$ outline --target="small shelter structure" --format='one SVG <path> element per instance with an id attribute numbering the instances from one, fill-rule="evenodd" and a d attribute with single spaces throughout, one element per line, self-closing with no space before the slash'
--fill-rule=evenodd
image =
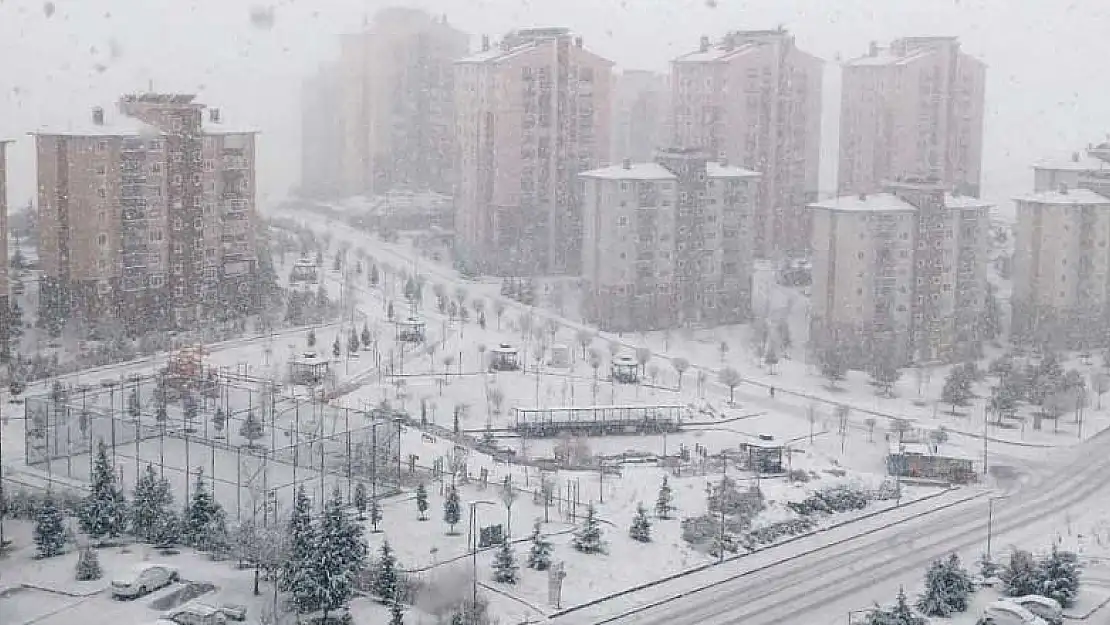
<path id="1" fill-rule="evenodd" d="M 301 258 L 296 261 L 290 273 L 290 283 L 303 283 L 316 284 L 318 281 L 318 270 L 314 261 L 307 258 Z"/>
<path id="2" fill-rule="evenodd" d="M 549 351 L 549 355 L 548 366 L 562 368 L 570 366 L 570 350 L 568 346 L 563 344 L 553 344 Z"/>
<path id="3" fill-rule="evenodd" d="M 329 370 L 329 364 L 327 360 L 317 358 L 315 352 L 304 352 L 290 360 L 290 381 L 294 384 L 311 386 L 319 384 L 325 380 Z"/>
<path id="4" fill-rule="evenodd" d="M 501 343 L 491 351 L 490 362 L 490 370 L 495 371 L 514 371 L 519 369 L 519 354 L 517 349 L 508 343 Z"/>
<path id="5" fill-rule="evenodd" d="M 769 434 L 760 434 L 756 440 L 741 444 L 741 452 L 747 454 L 747 463 L 750 469 L 760 474 L 778 474 L 783 473 L 784 444 Z"/>
<path id="6" fill-rule="evenodd" d="M 973 458 L 951 451 L 944 454 L 939 453 L 939 447 L 931 444 L 908 442 L 898 443 L 893 441 L 887 459 L 888 473 L 893 476 L 941 480 L 953 483 L 966 483 L 975 481 L 976 475 Z"/>
<path id="7" fill-rule="evenodd" d="M 424 321 L 413 317 L 405 318 L 397 323 L 397 336 L 399 341 L 410 343 L 421 343 L 425 340 L 426 332 L 426 325 Z"/>
<path id="8" fill-rule="evenodd" d="M 611 364 L 611 376 L 614 381 L 625 384 L 637 384 L 639 381 L 639 373 L 640 365 L 634 358 L 626 354 L 614 358 Z"/>

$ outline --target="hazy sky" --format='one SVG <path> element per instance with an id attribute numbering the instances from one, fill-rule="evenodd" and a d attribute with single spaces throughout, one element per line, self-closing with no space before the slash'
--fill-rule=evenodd
<path id="1" fill-rule="evenodd" d="M 282 197 L 299 177 L 299 90 L 301 76 L 335 53 L 335 33 L 359 30 L 365 16 L 386 5 L 406 5 L 446 14 L 450 22 L 473 35 L 498 34 L 517 26 L 554 25 L 570 27 L 584 36 L 586 45 L 623 67 L 664 70 L 669 59 L 696 46 L 702 34 L 716 37 L 728 30 L 785 26 L 795 33 L 800 47 L 827 59 L 823 188 L 833 185 L 836 113 L 839 101 L 837 59 L 863 55 L 870 40 L 885 42 L 900 36 L 960 35 L 965 49 L 988 63 L 984 190 L 988 199 L 1003 200 L 1030 187 L 1030 161 L 1065 153 L 1103 138 L 1110 129 L 1110 85 L 1100 70 L 1107 57 L 1110 5 L 1106 0 L 637 0 L 409 0 L 402 2 L 338 0 L 284 0 L 272 3 L 237 0 L 0 0 L 0 137 L 17 138 L 9 170 L 10 200 L 20 206 L 35 193 L 29 130 L 84 116 L 94 104 L 111 104 L 120 93 L 143 90 L 151 80 L 156 90 L 198 92 L 205 103 L 223 108 L 225 120 L 261 129 L 259 179 L 262 203 Z M 273 9 L 272 24 L 251 17 L 259 6 Z"/>

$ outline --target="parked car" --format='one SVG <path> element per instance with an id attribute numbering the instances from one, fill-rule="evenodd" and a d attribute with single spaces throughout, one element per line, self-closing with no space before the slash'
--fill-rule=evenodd
<path id="1" fill-rule="evenodd" d="M 1009 600 L 1004 599 L 995 601 L 985 608 L 982 617 L 994 625 L 1047 625 L 1045 621 L 1020 605 Z"/>
<path id="2" fill-rule="evenodd" d="M 1063 621 L 1063 610 L 1061 605 L 1056 600 L 1038 595 L 1026 595 L 1024 596 L 1009 598 L 1007 600 L 1017 604 L 1039 617 L 1051 625 L 1061 625 Z"/>
<path id="3" fill-rule="evenodd" d="M 225 625 L 228 619 L 226 614 L 219 608 L 203 603 L 196 602 L 186 604 L 163 614 L 155 625 Z"/>
<path id="4" fill-rule="evenodd" d="M 178 573 L 176 569 L 168 565 L 154 564 L 140 565 L 128 573 L 114 579 L 111 583 L 112 596 L 119 599 L 130 599 L 139 597 L 170 584 L 178 579 Z"/>

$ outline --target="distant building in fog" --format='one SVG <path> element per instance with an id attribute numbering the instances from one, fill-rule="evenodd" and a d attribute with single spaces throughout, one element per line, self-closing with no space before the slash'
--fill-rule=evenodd
<path id="1" fill-rule="evenodd" d="M 469 53 L 469 36 L 439 19 L 415 9 L 393 7 L 379 11 L 366 31 L 341 37 L 339 59 L 306 81 L 303 87 L 303 153 L 322 155 L 330 168 L 305 160 L 301 183 L 306 192 L 340 197 L 359 194 L 374 195 L 398 188 L 452 192 L 454 150 L 453 87 L 453 62 Z"/>
<path id="2" fill-rule="evenodd" d="M 963 357 L 978 339 L 986 295 L 987 241 L 990 205 L 972 197 L 949 194 L 934 181 L 920 179 L 889 183 L 885 193 L 850 195 L 811 204 L 813 283 L 811 302 L 812 309 L 810 337 L 816 345 L 837 343 L 850 353 L 854 365 L 865 364 L 873 355 L 870 350 L 893 345 L 896 357 L 903 362 L 949 360 Z"/>
<path id="3" fill-rule="evenodd" d="M 614 75 L 611 153 L 609 158 L 613 162 L 620 162 L 624 159 L 630 159 L 634 162 L 646 162 L 651 160 L 656 149 L 670 144 L 672 134 L 670 105 L 671 93 L 669 78 L 666 74 L 640 70 L 625 70 Z"/>
<path id="4" fill-rule="evenodd" d="M 131 329 L 147 329 L 169 323 L 188 325 L 210 317 L 241 314 L 257 309 L 260 295 L 257 277 L 255 130 L 225 125 L 218 109 L 210 109 L 205 121 L 204 106 L 188 94 L 140 94 L 121 97 L 118 112 L 110 115 L 98 107 L 82 123 L 34 132 L 37 152 L 39 257 L 43 273 L 39 304 L 46 318 L 125 319 Z"/>
<path id="5" fill-rule="evenodd" d="M 494 45 L 484 36 L 481 51 L 458 62 L 455 67 L 458 192 L 456 220 L 458 250 L 465 261 L 486 272 L 504 275 L 579 274 L 582 228 L 577 174 L 607 162 L 609 153 L 612 62 L 586 50 L 581 39 L 563 27 L 513 30 Z"/>
<path id="6" fill-rule="evenodd" d="M 705 150 L 659 150 L 654 162 L 624 163 L 583 173 L 583 276 L 586 286 L 584 314 L 589 321 L 608 331 L 632 331 L 676 327 L 686 323 L 709 324 L 740 323 L 750 318 L 753 220 L 760 174 L 711 159 Z"/>
<path id="7" fill-rule="evenodd" d="M 8 213 L 6 171 L 6 147 L 11 141 L 0 138 L 0 257 L 3 261 L 0 268 L 0 336 L 8 337 L 10 309 L 9 298 L 10 293 L 8 251 Z M 4 340 L 0 344 L 0 349 L 7 350 L 9 342 Z"/>
<path id="8" fill-rule="evenodd" d="M 704 148 L 715 158 L 726 158 L 737 165 L 761 172 L 759 205 L 755 215 L 755 251 L 761 258 L 804 251 L 809 243 L 806 204 L 817 199 L 821 126 L 822 61 L 797 48 L 791 33 L 782 29 L 765 31 L 739 31 L 730 33 L 714 44 L 704 36 L 698 49 L 672 60 L 673 116 L 674 139 L 670 144 Z"/>
<path id="9" fill-rule="evenodd" d="M 975 197 L 980 193 L 985 82 L 986 69 L 984 63 L 962 51 L 956 37 L 918 37 L 894 40 L 886 49 L 872 43 L 868 55 L 845 62 L 843 69 L 839 153 L 838 188 L 843 194 L 874 193 L 882 190 L 884 181 L 906 176 L 932 176 L 949 188 Z"/>

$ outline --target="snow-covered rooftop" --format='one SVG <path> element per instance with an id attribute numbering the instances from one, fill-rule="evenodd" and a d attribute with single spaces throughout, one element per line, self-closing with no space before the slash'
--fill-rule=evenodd
<path id="1" fill-rule="evenodd" d="M 94 123 L 92 119 L 83 119 L 79 121 L 72 121 L 63 126 L 39 129 L 29 134 L 36 135 L 59 136 L 108 136 L 117 137 L 140 136 L 156 136 L 164 134 L 160 129 L 137 119 L 121 115 L 110 119 L 105 119 L 103 124 Z"/>
<path id="2" fill-rule="evenodd" d="M 1110 170 L 1110 165 L 1098 158 L 1085 154 L 1079 154 L 1069 158 L 1053 158 L 1047 159 L 1034 163 L 1033 168 L 1038 169 L 1066 171 L 1076 171 L 1081 172 L 1103 170 Z"/>
<path id="3" fill-rule="evenodd" d="M 632 163 L 627 168 L 622 165 L 616 165 L 583 172 L 578 175 L 584 177 L 617 180 L 675 180 L 676 176 L 664 167 L 653 162 L 645 163 Z"/>
<path id="4" fill-rule="evenodd" d="M 890 193 L 877 193 L 879 194 L 856 195 L 846 195 L 810 204 L 809 207 L 819 209 L 840 211 L 863 212 L 871 211 L 878 212 L 912 212 L 917 210 L 914 206 Z"/>
<path id="5" fill-rule="evenodd" d="M 900 65 L 904 65 L 912 61 L 920 59 L 933 53 L 935 51 L 928 49 L 919 49 L 904 55 L 891 54 L 889 50 L 884 50 L 873 56 L 868 55 L 846 61 L 845 66 L 854 67 Z"/>
<path id="6" fill-rule="evenodd" d="M 981 199 L 966 195 L 961 195 L 945 194 L 945 206 L 949 208 L 989 208 L 994 206 L 994 204 Z"/>
<path id="7" fill-rule="evenodd" d="M 202 126 L 203 133 L 214 135 L 239 134 L 259 134 L 260 130 L 256 128 L 245 126 L 240 126 L 233 124 L 228 124 L 221 122 L 217 122 L 205 121 Z"/>
<path id="8" fill-rule="evenodd" d="M 737 57 L 748 53 L 756 49 L 757 45 L 753 43 L 746 43 L 730 47 L 721 43 L 710 45 L 706 51 L 697 51 L 681 55 L 672 62 L 681 63 L 692 63 L 722 61 L 730 60 Z"/>
<path id="9" fill-rule="evenodd" d="M 759 177 L 761 173 L 740 167 L 722 164 L 718 162 L 709 162 L 707 165 L 707 175 L 711 178 L 753 177 Z"/>
<path id="10" fill-rule="evenodd" d="M 1110 199 L 1087 189 L 1075 188 L 1064 192 L 1056 190 L 1040 192 L 1014 198 L 1019 201 L 1049 204 L 1081 204 L 1110 205 Z"/>

